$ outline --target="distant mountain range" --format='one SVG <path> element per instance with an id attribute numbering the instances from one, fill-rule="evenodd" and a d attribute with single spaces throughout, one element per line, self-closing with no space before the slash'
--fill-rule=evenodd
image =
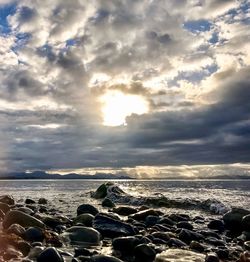
<path id="1" fill-rule="evenodd" d="M 130 179 L 132 178 L 126 175 L 117 175 L 106 173 L 97 173 L 94 175 L 81 174 L 71 173 L 65 175 L 57 174 L 49 174 L 44 171 L 35 171 L 30 173 L 24 172 L 13 172 L 0 174 L 0 180 L 7 179 Z"/>

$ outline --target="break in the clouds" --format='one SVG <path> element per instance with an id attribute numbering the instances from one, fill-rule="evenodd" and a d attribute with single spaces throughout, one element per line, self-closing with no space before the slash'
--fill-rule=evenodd
<path id="1" fill-rule="evenodd" d="M 195 176 L 198 165 L 206 177 L 214 170 L 228 172 L 233 169 L 236 174 L 249 174 L 250 148 L 250 6 L 248 1 L 194 0 L 190 1 L 144 0 L 74 0 L 70 1 L 56 0 L 29 0 L 9 1 L 0 1 L 0 122 L 0 167 L 2 171 L 47 170 L 83 170 L 87 168 L 97 169 L 120 170 L 139 175 L 151 174 L 152 170 L 165 170 L 163 174 L 181 173 L 188 165 Z"/>

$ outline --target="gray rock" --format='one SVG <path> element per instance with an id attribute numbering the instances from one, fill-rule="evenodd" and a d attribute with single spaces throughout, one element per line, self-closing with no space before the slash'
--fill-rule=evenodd
<path id="1" fill-rule="evenodd" d="M 216 253 L 209 253 L 206 255 L 205 262 L 220 262 L 220 261 Z"/>
<path id="2" fill-rule="evenodd" d="M 80 205 L 77 209 L 77 216 L 78 216 L 85 213 L 92 214 L 94 216 L 98 214 L 99 212 L 97 208 L 92 205 L 88 204 L 84 204 Z"/>
<path id="3" fill-rule="evenodd" d="M 208 228 L 220 231 L 223 231 L 224 229 L 224 222 L 222 220 L 216 219 L 215 220 L 211 220 L 208 224 Z"/>
<path id="4" fill-rule="evenodd" d="M 192 243 L 190 242 L 194 240 L 196 241 L 199 241 L 204 239 L 203 235 L 200 234 L 196 232 L 186 229 L 182 229 L 179 234 L 179 239 L 188 244 Z"/>
<path id="5" fill-rule="evenodd" d="M 170 239 L 167 244 L 171 247 L 178 247 L 178 248 L 187 246 L 188 245 L 179 239 L 175 238 L 170 238 Z"/>
<path id="6" fill-rule="evenodd" d="M 126 236 L 135 235 L 136 233 L 136 231 L 134 227 L 127 223 L 113 219 L 104 215 L 97 215 L 94 220 L 93 225 L 93 227 L 97 230 L 105 237 L 110 237 L 112 238 L 122 236 Z"/>
<path id="7" fill-rule="evenodd" d="M 48 200 L 44 198 L 39 198 L 38 203 L 39 204 L 46 205 L 48 202 Z"/>
<path id="8" fill-rule="evenodd" d="M 93 198 L 100 199 L 105 198 L 107 195 L 107 191 L 109 186 L 114 185 L 113 183 L 107 182 L 109 183 L 105 183 L 98 187 L 98 188 L 92 195 Z"/>
<path id="9" fill-rule="evenodd" d="M 72 245 L 73 244 L 77 244 L 81 243 L 85 246 L 96 246 L 100 244 L 100 240 L 101 238 L 100 233 L 96 230 L 92 228 L 80 226 L 74 226 L 68 229 L 67 229 L 63 235 L 68 237 L 70 240 Z"/>
<path id="10" fill-rule="evenodd" d="M 37 262 L 63 262 L 64 260 L 63 258 L 57 250 L 53 247 L 48 247 L 50 248 L 47 248 L 43 251 L 41 252 L 37 258 Z"/>
<path id="11" fill-rule="evenodd" d="M 94 218 L 94 216 L 90 214 L 86 213 L 84 214 L 82 214 L 76 217 L 73 221 L 73 223 L 74 225 L 79 224 L 83 224 L 83 225 L 88 227 L 92 227 Z"/>
<path id="12" fill-rule="evenodd" d="M 204 262 L 205 260 L 205 255 L 196 253 L 196 252 L 179 249 L 169 249 L 161 253 L 156 256 L 155 262 L 182 262 L 186 261 L 191 262 Z"/>
<path id="13" fill-rule="evenodd" d="M 31 216 L 20 211 L 14 210 L 10 211 L 6 214 L 6 215 L 3 222 L 3 228 L 5 229 L 7 228 L 13 224 L 18 224 L 24 227 L 35 227 L 44 228 L 44 226 L 45 226 L 43 222 Z"/>
<path id="14" fill-rule="evenodd" d="M 182 228 L 190 230 L 193 230 L 193 227 L 189 222 L 185 221 L 180 221 L 182 222 L 178 222 L 176 226 L 178 227 L 176 228 Z"/>

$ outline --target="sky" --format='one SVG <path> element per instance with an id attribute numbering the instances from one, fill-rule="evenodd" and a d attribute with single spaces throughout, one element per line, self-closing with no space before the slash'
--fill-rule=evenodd
<path id="1" fill-rule="evenodd" d="M 0 172 L 43 170 L 50 172 L 67 172 L 90 173 L 101 172 L 124 173 L 137 177 L 163 177 L 184 175 L 189 177 L 223 175 L 250 175 L 250 2 L 243 0 L 235 1 L 225 0 L 58 0 L 0 0 Z"/>

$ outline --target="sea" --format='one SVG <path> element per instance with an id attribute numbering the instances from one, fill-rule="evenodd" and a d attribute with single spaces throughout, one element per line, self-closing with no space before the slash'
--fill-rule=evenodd
<path id="1" fill-rule="evenodd" d="M 130 195 L 138 197 L 152 197 L 165 196 L 171 199 L 183 200 L 184 199 L 198 200 L 203 201 L 209 199 L 214 199 L 219 201 L 229 208 L 234 207 L 240 207 L 250 209 L 250 180 L 110 180 L 116 184 L 125 192 Z M 36 201 L 41 197 L 46 198 L 49 202 L 51 207 L 69 216 L 75 216 L 77 207 L 81 204 L 85 203 L 89 203 L 97 205 L 102 209 L 100 201 L 90 198 L 90 192 L 94 191 L 103 183 L 107 182 L 107 180 L 85 180 L 0 180 L 0 185 L 1 195 L 7 194 L 11 195 L 15 198 L 16 202 L 21 204 L 26 198 L 30 198 Z"/>

